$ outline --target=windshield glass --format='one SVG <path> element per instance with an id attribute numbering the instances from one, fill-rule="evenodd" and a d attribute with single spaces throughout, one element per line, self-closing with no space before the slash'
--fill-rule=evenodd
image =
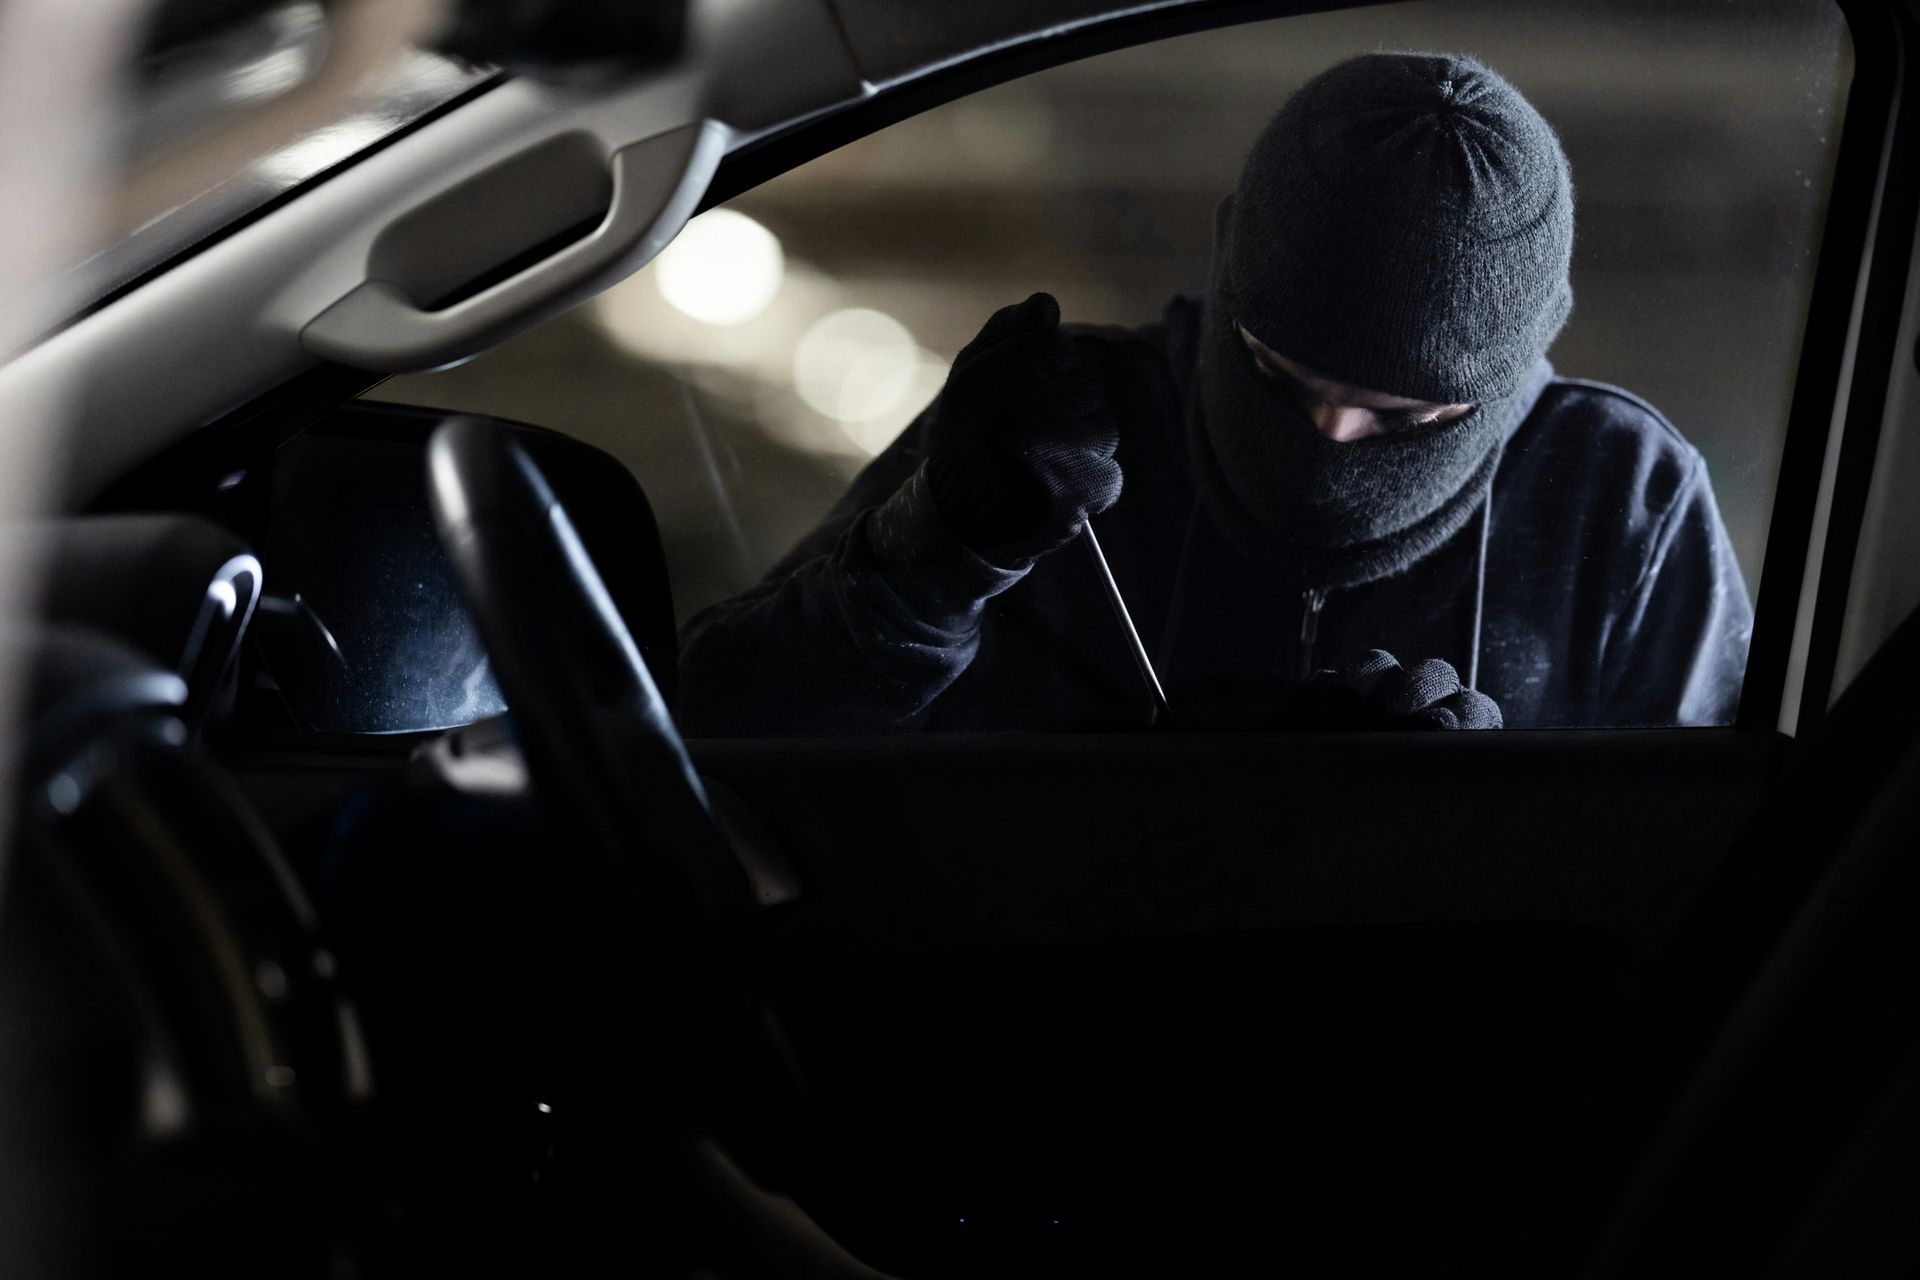
<path id="1" fill-rule="evenodd" d="M 68 270 L 60 282 L 63 312 L 81 314 L 154 269 L 252 215 L 303 184 L 383 143 L 498 74 L 492 67 L 470 65 L 435 53 L 412 51 L 367 86 L 330 122 L 311 130 L 120 238 L 117 243 Z M 266 20 L 212 48 L 200 47 L 143 66 L 141 83 L 133 87 L 140 106 L 123 146 L 130 156 L 148 156 L 228 114 L 264 103 L 303 82 L 324 54 L 326 23 L 321 5 L 298 2 L 280 7 Z"/>

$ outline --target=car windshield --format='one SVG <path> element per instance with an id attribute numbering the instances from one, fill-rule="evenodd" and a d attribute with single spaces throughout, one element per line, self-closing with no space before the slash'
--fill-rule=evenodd
<path id="1" fill-rule="evenodd" d="M 367 85 L 335 119 L 298 137 L 124 235 L 117 242 L 68 270 L 60 282 L 61 310 L 70 315 L 83 314 L 162 265 L 253 216 L 315 178 L 366 153 L 498 75 L 495 69 L 415 50 Z M 204 53 L 176 57 L 142 68 L 140 123 L 123 143 L 131 154 L 149 154 L 172 130 L 273 99 L 301 82 L 314 68 L 324 48 L 325 16 L 317 3 L 283 5 L 238 48 L 225 47 L 217 60 Z"/>

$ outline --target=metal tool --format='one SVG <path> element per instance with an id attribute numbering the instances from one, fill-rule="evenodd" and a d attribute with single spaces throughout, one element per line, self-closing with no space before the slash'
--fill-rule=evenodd
<path id="1" fill-rule="evenodd" d="M 1120 624 L 1129 649 L 1148 689 L 1152 705 L 1152 724 L 1172 724 L 1171 709 L 1151 660 L 1142 642 L 1089 518 L 1083 528 L 1083 540 L 1091 556 L 1108 599 Z"/>

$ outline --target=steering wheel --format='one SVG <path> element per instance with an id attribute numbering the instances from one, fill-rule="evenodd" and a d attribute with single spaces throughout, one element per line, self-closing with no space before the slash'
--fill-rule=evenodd
<path id="1" fill-rule="evenodd" d="M 427 447 L 429 497 L 437 528 L 489 656 L 536 790 L 581 837 L 596 885 L 648 918 L 646 925 L 680 934 L 698 920 L 743 911 L 754 901 L 748 879 L 711 817 L 705 793 L 650 670 L 568 516 L 538 466 L 501 423 L 455 417 L 436 429 Z"/>
<path id="2" fill-rule="evenodd" d="M 798 1086 L 780 1035 L 752 990 L 738 936 L 755 903 L 749 880 L 709 811 L 707 797 L 648 666 L 552 487 L 506 427 L 493 421 L 454 417 L 437 428 L 428 444 L 428 491 L 435 522 L 487 651 L 543 817 L 563 838 L 534 853 L 566 864 L 554 867 L 578 902 L 569 908 L 597 972 L 578 976 L 594 990 L 585 1006 L 613 1023 L 618 1055 L 667 1075 L 667 1088 L 700 1094 L 717 1120 L 749 1121 L 764 1158 L 766 1129 L 783 1130 L 800 1108 Z"/>

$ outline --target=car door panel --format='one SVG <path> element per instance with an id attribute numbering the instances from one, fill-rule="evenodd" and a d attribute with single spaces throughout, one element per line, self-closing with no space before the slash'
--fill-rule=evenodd
<path id="1" fill-rule="evenodd" d="M 1512 920 L 1606 928 L 1644 949 L 1656 945 L 1760 799 L 1773 740 L 1728 729 L 1465 734 L 1029 737 L 697 742 L 699 766 L 737 790 L 786 844 L 807 883 L 825 881 L 838 922 L 882 949 L 1023 945 L 1301 925 Z"/>
<path id="2" fill-rule="evenodd" d="M 1606 1126 L 1624 1097 L 1610 1079 L 1656 953 L 1759 806 L 1780 748 L 1767 736 L 1708 730 L 1422 735 L 1013 737 L 694 743 L 695 757 L 791 856 L 804 889 L 768 940 L 770 986 L 820 1108 L 827 1152 L 801 1199 L 863 1256 L 900 1271 L 967 1275 L 1100 1256 L 1115 1274 L 1151 1274 L 1214 1249 L 1228 1271 L 1289 1250 L 1371 1242 L 1424 1251 L 1416 1269 L 1491 1245 L 1513 1266 L 1600 1201 L 1569 1183 L 1610 1172 Z"/>

